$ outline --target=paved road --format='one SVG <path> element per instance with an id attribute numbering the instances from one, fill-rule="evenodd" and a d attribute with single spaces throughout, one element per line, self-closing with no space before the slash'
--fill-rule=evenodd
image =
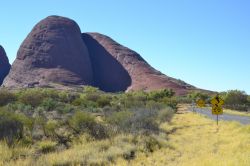
<path id="1" fill-rule="evenodd" d="M 236 121 L 241 123 L 242 124 L 250 124 L 250 117 L 246 116 L 234 115 L 224 113 L 223 115 L 219 115 L 219 120 L 232 121 Z M 204 115 L 214 120 L 216 120 L 216 115 L 212 115 L 211 110 L 212 109 L 206 108 L 195 108 L 194 110 L 199 113 Z M 190 108 L 190 111 L 192 111 L 192 108 Z"/>

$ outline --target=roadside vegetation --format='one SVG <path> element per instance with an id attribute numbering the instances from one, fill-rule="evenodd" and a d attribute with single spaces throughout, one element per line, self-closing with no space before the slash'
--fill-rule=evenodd
<path id="1" fill-rule="evenodd" d="M 82 165 L 195 165 L 190 163 L 200 163 L 196 165 L 217 165 L 215 164 L 223 165 L 224 160 L 228 160 L 225 165 L 233 165 L 238 161 L 242 166 L 249 162 L 249 127 L 244 127 L 236 123 L 220 122 L 220 128 L 217 130 L 215 123 L 199 115 L 183 112 L 176 115 L 177 105 L 189 104 L 200 98 L 209 103 L 212 95 L 199 92 L 193 92 L 185 96 L 175 96 L 173 91 L 168 89 L 149 92 L 142 91 L 125 93 L 106 93 L 92 87 L 87 86 L 82 89 L 78 89 L 74 91 L 61 91 L 53 89 L 39 88 L 24 89 L 12 91 L 5 89 L 0 89 L 0 165 L 16 165 L 20 166 L 33 165 L 50 165 L 59 166 Z M 234 91 L 231 91 L 220 94 L 225 101 L 227 107 L 238 104 L 249 104 L 249 97 L 242 92 Z M 238 94 L 243 95 L 240 101 L 238 101 Z M 236 153 L 237 159 L 232 157 Z M 223 160 L 219 161 L 221 158 L 217 156 L 222 156 Z M 240 141 L 234 141 L 238 139 L 239 137 Z"/>
<path id="2" fill-rule="evenodd" d="M 224 101 L 225 102 L 223 106 L 225 112 L 230 114 L 245 115 L 243 116 L 247 115 L 248 117 L 250 110 L 250 96 L 245 93 L 244 91 L 234 90 L 230 90 L 226 92 L 217 93 Z M 210 106 L 210 103 L 211 99 L 217 94 L 211 94 L 199 92 L 192 92 L 186 96 L 182 97 L 177 97 L 177 101 L 181 103 L 187 103 L 191 104 L 191 103 L 196 101 L 199 99 L 201 99 L 205 101 L 208 107 Z"/>
<path id="3" fill-rule="evenodd" d="M 110 93 L 105 93 L 93 87 L 84 87 L 84 89 L 72 92 L 55 90 L 51 89 L 41 89 L 37 88 L 14 91 L 10 91 L 6 89 L 1 89 L 0 94 L 0 165 L 86 165 L 108 165 L 117 163 L 117 160 L 121 159 L 129 162 L 135 158 L 139 153 L 149 154 L 168 145 L 167 140 L 167 134 L 159 126 L 171 120 L 177 108 L 177 104 L 172 90 L 165 90 L 150 92 L 140 92 L 120 93 L 116 94 Z"/>

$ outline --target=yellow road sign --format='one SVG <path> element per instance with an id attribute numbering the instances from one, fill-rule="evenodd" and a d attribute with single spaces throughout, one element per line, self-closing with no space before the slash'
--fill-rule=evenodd
<path id="1" fill-rule="evenodd" d="M 205 101 L 201 99 L 197 100 L 196 104 L 200 107 L 204 107 L 205 105 Z"/>
<path id="2" fill-rule="evenodd" d="M 224 104 L 224 100 L 222 100 L 219 96 L 215 96 L 211 101 L 211 104 L 214 106 L 218 106 L 216 107 L 221 106 Z"/>
<path id="3" fill-rule="evenodd" d="M 218 106 L 220 107 L 216 106 L 213 106 L 212 109 L 212 114 L 216 115 L 220 115 L 223 114 L 223 110 L 222 107 Z"/>

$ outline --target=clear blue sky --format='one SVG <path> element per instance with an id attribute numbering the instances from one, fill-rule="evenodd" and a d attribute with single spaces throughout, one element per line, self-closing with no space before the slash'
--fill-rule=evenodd
<path id="1" fill-rule="evenodd" d="M 73 19 L 80 25 L 82 32 L 99 32 L 107 35 L 124 45 L 138 52 L 154 67 L 166 74 L 173 77 L 181 79 L 198 87 L 211 90 L 222 91 L 233 89 L 245 90 L 250 95 L 250 0 L 211 0 L 207 1 L 201 0 L 108 0 L 44 0 L 40 1 L 30 0 L 6 0 L 1 2 L 0 9 L 0 44 L 4 46 L 11 62 L 15 59 L 17 51 L 21 43 L 36 23 L 47 16 L 52 15 L 59 15 L 68 17 Z"/>

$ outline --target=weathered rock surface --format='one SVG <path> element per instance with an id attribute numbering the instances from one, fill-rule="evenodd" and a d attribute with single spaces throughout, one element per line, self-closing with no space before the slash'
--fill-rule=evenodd
<path id="1" fill-rule="evenodd" d="M 16 59 L 13 64 L 10 72 L 2 84 L 6 87 L 22 87 L 45 86 L 54 83 L 69 85 L 84 85 L 93 83 L 92 69 L 87 48 L 81 38 L 81 34 L 79 26 L 72 20 L 67 18 L 56 16 L 49 16 L 37 24 L 23 42 L 18 51 Z"/>
<path id="2" fill-rule="evenodd" d="M 167 76 L 156 70 L 149 65 L 139 54 L 132 50 L 119 44 L 109 37 L 98 33 L 83 33 L 82 37 L 88 48 L 94 70 L 94 77 L 98 86 L 104 90 L 109 90 L 113 87 L 115 87 L 115 90 L 125 90 L 129 91 L 134 90 L 153 90 L 166 88 L 170 88 L 174 90 L 177 94 L 185 94 L 187 91 L 196 88 L 184 82 Z"/>
<path id="3" fill-rule="evenodd" d="M 1 85 L 4 79 L 7 75 L 9 72 L 11 66 L 10 66 L 8 58 L 3 47 L 0 45 L 0 85 Z"/>
<path id="4" fill-rule="evenodd" d="M 15 60 L 7 77 L 4 79 L 3 86 L 11 88 L 34 87 L 52 87 L 61 88 L 80 85 L 93 85 L 105 91 L 112 92 L 139 90 L 147 90 L 145 91 L 167 88 L 171 88 L 178 94 L 184 94 L 190 90 L 196 88 L 184 82 L 167 76 L 156 70 L 152 67 L 137 53 L 119 44 L 107 36 L 97 33 L 85 33 L 81 34 L 80 29 L 77 24 L 72 20 L 64 17 L 54 16 L 50 16 L 39 22 L 32 30 L 20 47 Z"/>

